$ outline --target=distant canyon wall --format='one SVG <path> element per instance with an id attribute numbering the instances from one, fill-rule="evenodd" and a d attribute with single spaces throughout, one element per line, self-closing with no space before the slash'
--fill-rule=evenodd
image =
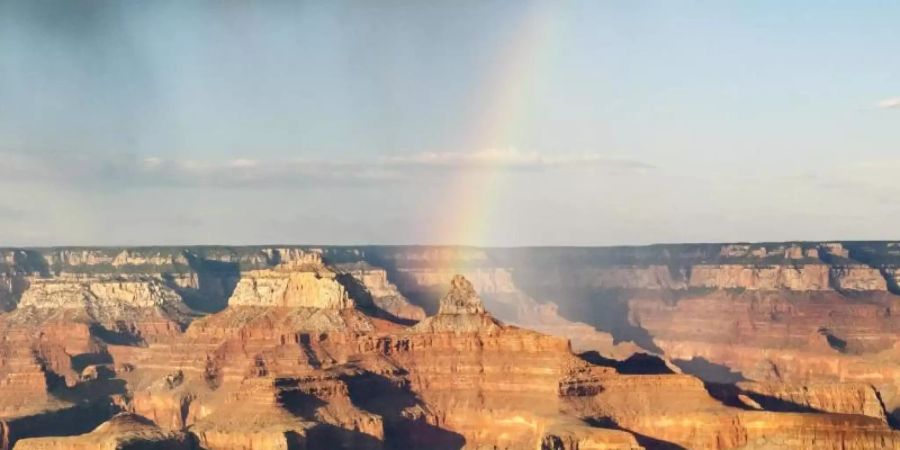
<path id="1" fill-rule="evenodd" d="M 542 435 L 551 438 L 546 448 L 579 448 L 574 441 L 588 439 L 583 424 L 545 422 L 541 414 L 521 414 L 537 405 L 555 411 L 563 405 L 574 414 L 694 448 L 722 449 L 755 442 L 747 431 L 810 419 L 803 415 L 771 416 L 765 411 L 830 412 L 862 416 L 792 427 L 813 430 L 872 427 L 875 436 L 894 436 L 883 428 L 900 420 L 900 296 L 896 295 L 900 266 L 900 246 L 893 242 L 664 245 L 643 247 L 485 249 L 458 247 L 302 247 L 296 246 L 0 249 L 0 330 L 0 388 L 4 403 L 0 428 L 12 427 L 14 439 L 28 439 L 29 427 L 20 423 L 45 409 L 62 408 L 52 392 L 78 392 L 113 372 L 141 393 L 129 399 L 116 390 L 101 396 L 168 429 L 199 423 L 193 431 L 209 448 L 227 448 L 247 440 L 265 448 L 336 428 L 361 431 L 353 440 L 381 440 L 390 430 L 449 428 L 470 441 L 493 445 L 501 436 L 526 436 L 530 445 Z M 359 409 L 347 398 L 371 391 L 393 394 L 416 390 L 436 410 L 417 409 L 413 398 L 404 398 L 418 415 L 415 421 L 376 402 L 366 405 L 379 413 Z M 293 429 L 297 422 L 276 406 L 292 398 L 312 404 L 323 402 L 329 426 L 315 430 Z M 257 437 L 228 420 L 236 406 L 260 412 L 261 425 L 280 424 L 287 428 Z M 615 367 L 584 367 L 569 355 L 566 339 L 534 336 L 502 322 L 567 338 L 576 352 L 595 351 L 595 359 Z M 465 275 L 480 298 L 471 313 L 458 314 L 472 305 L 453 302 L 457 274 Z M 516 405 L 515 412 L 470 406 L 489 398 L 497 390 Z M 596 439 L 617 441 L 621 448 L 637 448 L 630 435 L 602 427 Z M 347 363 L 349 385 L 324 368 Z M 484 333 L 488 340 L 459 338 L 459 331 Z M 315 374 L 285 386 L 279 377 Z M 275 382 L 259 386 L 244 381 L 268 376 Z M 105 403 L 95 403 L 97 417 L 106 420 Z M 739 405 L 725 415 L 700 413 L 719 409 Z M 543 370 L 558 366 L 566 381 Z M 112 424 L 140 427 L 126 417 Z M 496 435 L 482 431 L 503 423 Z M 694 419 L 674 423 L 671 414 Z M 477 296 L 466 289 L 463 301 Z M 355 373 L 361 363 L 368 373 Z"/>

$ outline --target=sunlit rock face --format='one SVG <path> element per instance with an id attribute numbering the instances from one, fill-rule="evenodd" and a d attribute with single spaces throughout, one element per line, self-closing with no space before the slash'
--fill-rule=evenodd
<path id="1" fill-rule="evenodd" d="M 439 315 L 478 315 L 486 313 L 485 309 L 472 284 L 461 275 L 457 275 L 450 281 L 450 289 L 446 295 L 440 301 Z"/>
<path id="2" fill-rule="evenodd" d="M 370 306 L 380 311 L 388 316 L 411 322 L 416 322 L 425 318 L 426 314 L 423 308 L 412 304 L 389 278 L 388 274 L 385 269 L 374 266 L 363 261 L 338 265 L 337 269 L 343 278 L 343 282 L 348 289 L 363 308 Z"/>
<path id="3" fill-rule="evenodd" d="M 289 265 L 273 269 L 252 271 L 243 275 L 229 301 L 229 305 L 236 306 L 291 307 L 303 307 L 329 309 L 344 309 L 351 308 L 353 304 L 343 286 L 337 282 L 335 274 L 330 271 L 322 270 L 297 271 Z"/>
<path id="4" fill-rule="evenodd" d="M 457 252 L 394 248 L 368 251 L 367 256 L 393 268 L 402 291 L 431 311 L 436 311 L 435 280 L 449 280 L 455 269 L 469 276 L 488 306 L 501 320 L 569 338 L 577 351 L 596 350 L 620 361 L 637 352 L 656 353 L 710 382 L 773 381 L 804 385 L 850 382 L 873 384 L 894 424 L 900 422 L 900 364 L 895 343 L 900 341 L 900 323 L 897 319 L 900 272 L 900 244 L 892 242 L 849 243 L 829 242 L 669 245 L 619 248 L 516 249 L 462 250 Z"/>
<path id="5" fill-rule="evenodd" d="M 89 433 L 77 436 L 30 438 L 19 441 L 16 445 L 15 450 L 111 450 L 134 449 L 157 450 L 189 450 L 193 448 L 192 441 L 186 433 L 180 432 L 166 432 L 161 430 L 148 420 L 144 418 L 130 414 L 120 414 L 105 422 Z"/>
<path id="6" fill-rule="evenodd" d="M 896 282 L 900 247 L 888 244 L 792 243 L 676 246 L 594 249 L 469 249 L 415 247 L 305 248 L 295 247 L 0 250 L 0 377 L 0 449 L 115 448 L 291 449 L 703 449 L 894 449 L 900 446 L 891 415 L 898 406 L 898 337 Z"/>
<path id="7" fill-rule="evenodd" d="M 59 277 L 50 280 L 36 279 L 30 281 L 29 287 L 22 295 L 18 305 L 19 308 L 59 309 L 76 308 L 113 311 L 118 309 L 163 307 L 168 305 L 175 306 L 181 304 L 181 298 L 160 279 L 155 278 L 127 277 L 118 278 L 110 277 Z"/>
<path id="8" fill-rule="evenodd" d="M 458 275 L 452 278 L 449 291 L 440 299 L 438 315 L 427 318 L 412 327 L 412 331 L 431 333 L 494 333 L 501 329 L 503 325 L 486 312 L 481 299 L 470 282 L 463 277 Z"/>

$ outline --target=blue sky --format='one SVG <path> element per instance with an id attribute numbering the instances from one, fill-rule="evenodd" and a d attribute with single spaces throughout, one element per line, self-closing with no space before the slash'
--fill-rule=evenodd
<path id="1" fill-rule="evenodd" d="M 900 147 L 900 5 L 895 2 L 658 1 L 479 2 L 224 2 L 0 1 L 0 235 L 0 245 L 246 243 L 448 243 L 486 245 L 600 245 L 674 242 L 815 239 L 898 239 Z M 478 232 L 455 235 L 436 232 L 459 214 L 471 215 Z M 467 181 L 490 177 L 483 195 L 454 195 Z"/>

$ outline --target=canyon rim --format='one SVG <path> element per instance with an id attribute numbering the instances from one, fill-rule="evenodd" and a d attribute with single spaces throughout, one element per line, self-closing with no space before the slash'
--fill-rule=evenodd
<path id="1" fill-rule="evenodd" d="M 464 449 L 895 449 L 900 447 L 900 356 L 897 283 L 900 276 L 900 245 L 893 242 L 797 242 L 791 243 L 674 245 L 599 248 L 343 247 L 236 247 L 3 249 L 0 373 L 0 443 L 3 449 Z"/>
<path id="2" fill-rule="evenodd" d="M 0 450 L 900 450 L 900 83 L 900 1 L 520 0 L 0 0 Z"/>

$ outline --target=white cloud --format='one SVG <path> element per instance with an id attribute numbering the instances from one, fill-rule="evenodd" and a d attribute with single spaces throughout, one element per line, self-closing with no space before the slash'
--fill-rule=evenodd
<path id="1" fill-rule="evenodd" d="M 326 185 L 348 185 L 393 182 L 439 176 L 443 174 L 473 168 L 487 168 L 499 170 L 526 170 L 533 172 L 548 170 L 572 170 L 589 167 L 615 171 L 641 172 L 651 169 L 651 165 L 637 161 L 614 159 L 591 153 L 543 154 L 534 151 L 524 152 L 513 149 L 500 150 L 490 149 L 472 152 L 427 152 L 396 156 L 346 160 L 272 159 L 254 159 L 204 160 L 128 155 L 40 155 L 20 153 L 0 154 L 0 159 L 9 163 L 0 168 L 0 177 L 47 184 L 60 182 L 79 187 L 220 187 L 224 188 L 303 187 Z"/>
<path id="2" fill-rule="evenodd" d="M 384 157 L 381 162 L 388 165 L 406 165 L 425 166 L 443 168 L 466 167 L 517 168 L 554 168 L 570 166 L 602 166 L 610 168 L 622 169 L 645 170 L 653 168 L 651 165 L 637 161 L 613 159 L 594 153 L 570 153 L 545 155 L 534 151 L 525 152 L 510 148 L 511 149 L 488 149 L 472 152 L 427 152 L 404 156 Z"/>
<path id="3" fill-rule="evenodd" d="M 240 158 L 232 160 L 227 164 L 231 167 L 238 168 L 250 168 L 255 167 L 259 164 L 256 160 Z"/>
<path id="4" fill-rule="evenodd" d="M 878 107 L 884 109 L 900 109 L 900 97 L 892 97 L 894 98 L 889 98 L 881 100 L 877 104 Z"/>

